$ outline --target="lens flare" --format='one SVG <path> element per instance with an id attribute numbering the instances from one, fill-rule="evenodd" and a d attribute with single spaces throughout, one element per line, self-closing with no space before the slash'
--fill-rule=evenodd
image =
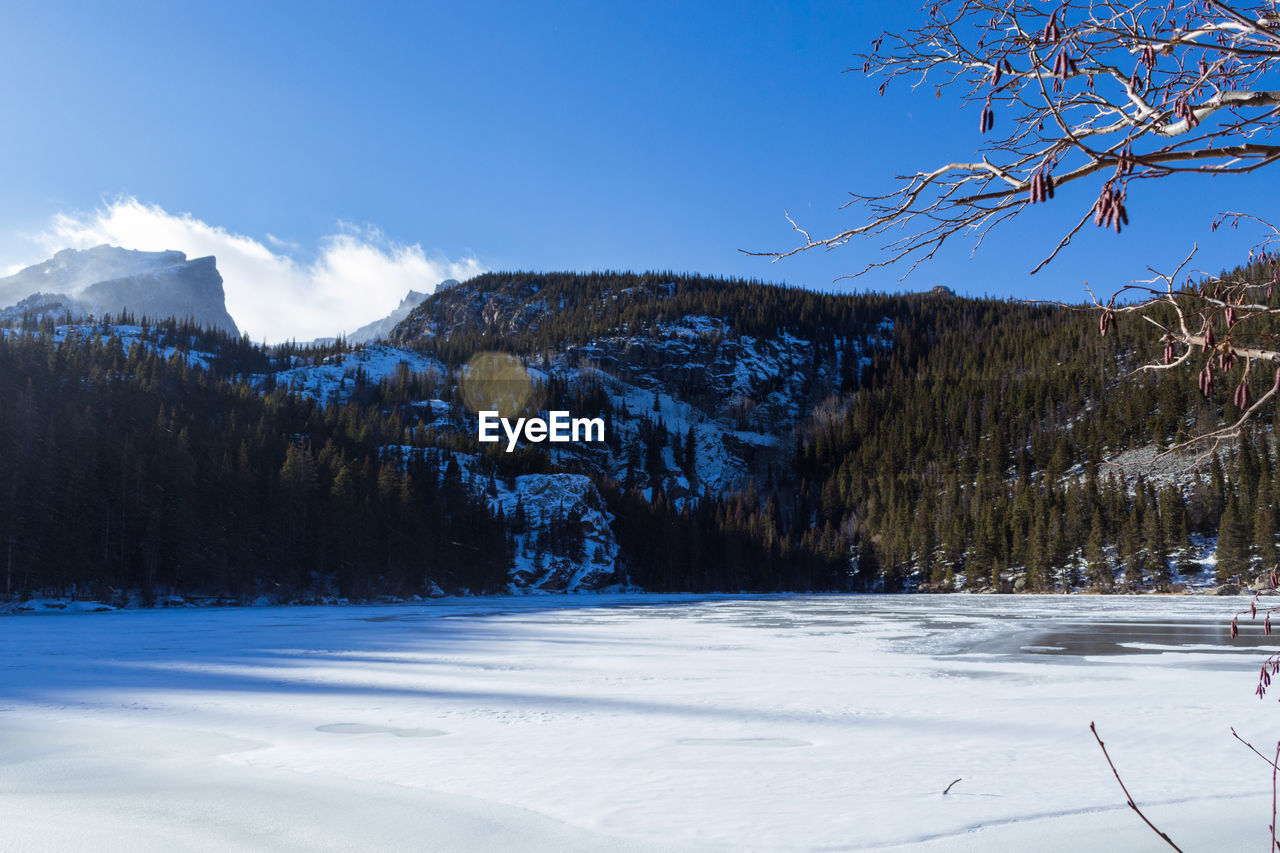
<path id="1" fill-rule="evenodd" d="M 483 352 L 475 354 L 462 369 L 460 388 L 464 405 L 472 411 L 498 411 L 501 417 L 513 418 L 523 411 L 533 393 L 532 381 L 520 360 L 509 354 L 496 352 Z"/>

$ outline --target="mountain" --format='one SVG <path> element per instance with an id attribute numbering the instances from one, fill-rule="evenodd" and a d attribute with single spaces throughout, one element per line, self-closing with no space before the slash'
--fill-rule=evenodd
<path id="1" fill-rule="evenodd" d="M 26 268 L 6 278 L 0 278 L 0 304 L 9 305 L 28 295 L 39 293 L 75 294 L 96 283 L 166 268 L 186 261 L 185 253 L 175 251 L 148 252 L 118 248 L 103 244 L 87 250 L 66 249 L 58 252 L 50 259 Z"/>
<path id="2" fill-rule="evenodd" d="M 638 587 L 653 591 L 960 590 L 1163 590 L 1254 573 L 1275 554 L 1280 467 L 1271 421 L 1201 463 L 1153 456 L 1171 441 L 1237 417 L 1227 400 L 1199 395 L 1191 370 L 1135 373 L 1153 342 L 1134 322 L 1100 337 L 1088 312 L 943 294 L 838 294 L 674 273 L 487 273 L 427 296 L 380 344 L 264 347 L 176 320 L 151 326 L 16 321 L 0 331 L 0 466 L 15 486 L 0 493 L 0 541 L 12 542 L 14 589 L 153 598 L 175 592 L 226 601 L 370 599 L 471 591 L 555 592 Z M 479 366 L 496 352 L 528 373 L 526 418 L 559 411 L 604 421 L 603 442 L 481 444 L 473 401 Z"/>
<path id="3" fill-rule="evenodd" d="M 54 322 L 59 322 L 68 317 L 83 319 L 89 313 L 85 307 L 69 296 L 57 294 L 35 293 L 6 308 L 0 308 L 0 324 L 18 325 L 25 321 L 38 322 L 47 317 Z"/>
<path id="4" fill-rule="evenodd" d="M 76 315 L 132 314 L 158 320 L 167 317 L 190 318 L 202 325 L 237 335 L 237 325 L 226 310 L 223 282 L 212 256 L 190 260 L 180 251 L 147 252 L 102 245 L 86 250 L 62 250 L 48 260 L 0 279 L 0 306 L 10 306 L 4 313 L 19 317 L 24 309 L 15 303 L 37 294 L 43 297 L 29 307 L 48 307 L 55 296 L 67 312 Z"/>
<path id="5" fill-rule="evenodd" d="M 369 344 L 379 342 L 389 337 L 397 326 L 401 322 L 419 305 L 429 297 L 427 293 L 410 290 L 395 309 L 385 317 L 362 326 L 344 336 L 344 340 L 349 344 Z M 446 279 L 437 284 L 432 292 L 439 292 L 458 285 L 458 281 L 454 279 Z M 337 337 L 315 338 L 312 343 L 319 346 L 327 346 L 336 342 Z"/>
<path id="6" fill-rule="evenodd" d="M 353 344 L 370 343 L 384 339 L 392 332 L 397 325 L 409 315 L 411 311 L 424 301 L 428 294 L 410 290 L 395 309 L 385 317 L 360 327 L 346 336 L 346 340 Z M 453 280 L 448 280 L 437 286 L 439 288 L 458 283 Z"/>

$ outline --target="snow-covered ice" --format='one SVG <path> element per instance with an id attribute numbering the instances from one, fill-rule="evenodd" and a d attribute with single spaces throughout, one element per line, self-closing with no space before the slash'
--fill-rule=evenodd
<path id="1" fill-rule="evenodd" d="M 1251 695 L 1260 659 L 1277 643 L 1246 625 L 1235 645 L 1227 636 L 1228 613 L 1243 601 L 1198 597 L 794 596 L 790 597 L 572 596 L 445 600 L 419 605 L 26 613 L 0 618 L 0 846 L 17 851 L 456 850 L 1158 850 L 1162 845 L 1129 809 L 1088 729 L 1094 720 L 1140 806 L 1186 850 L 1267 849 L 1271 803 L 1270 768 L 1231 738 L 1230 725 L 1267 752 L 1280 736 L 1280 706 Z"/>

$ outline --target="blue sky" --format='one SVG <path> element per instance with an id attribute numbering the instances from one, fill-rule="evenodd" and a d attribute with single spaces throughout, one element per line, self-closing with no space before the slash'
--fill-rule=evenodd
<path id="1" fill-rule="evenodd" d="M 220 239 L 245 238 L 275 254 L 276 267 L 221 261 L 233 313 L 257 337 L 305 336 L 385 314 L 415 277 L 484 269 L 668 269 L 760 278 L 827 290 L 922 289 L 941 283 L 968 294 L 1080 300 L 1086 279 L 1102 290 L 1142 275 L 1147 263 L 1170 269 L 1200 240 L 1200 266 L 1215 270 L 1236 260 L 1251 240 L 1241 234 L 1209 235 L 1207 225 L 1219 208 L 1240 208 L 1266 215 L 1276 178 L 1209 179 L 1136 197 L 1129 206 L 1134 225 L 1121 236 L 1090 232 L 1050 268 L 1031 279 L 1027 273 L 1080 208 L 1054 204 L 988 242 L 971 260 L 967 244 L 948 252 L 900 285 L 898 271 L 833 282 L 874 256 L 870 242 L 773 264 L 736 251 L 788 248 L 794 243 L 783 208 L 816 234 L 837 230 L 852 214 L 837 211 L 848 190 L 887 190 L 894 175 L 972 154 L 978 142 L 977 119 L 951 100 L 892 88 L 880 98 L 873 82 L 841 70 L 882 28 L 903 28 L 919 13 L 900 3 L 590 3 L 122 4 L 48 3 L 7 10 L 0 61 L 7 126 L 0 142 L 7 177 L 0 185 L 0 267 L 35 262 L 51 248 L 99 239 L 205 254 Z M 207 228 L 191 245 L 147 245 L 147 241 L 184 239 L 182 229 L 109 225 L 119 203 Z M 292 300 L 316 287 L 316 310 L 289 312 L 245 293 L 275 288 L 272 269 L 292 280 L 278 289 Z M 361 251 L 376 262 L 369 275 L 344 278 L 342 270 L 361 264 Z"/>

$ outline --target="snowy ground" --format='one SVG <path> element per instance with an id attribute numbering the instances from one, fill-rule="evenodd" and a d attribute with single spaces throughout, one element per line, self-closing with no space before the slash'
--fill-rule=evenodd
<path id="1" fill-rule="evenodd" d="M 1280 706 L 1253 698 L 1254 674 L 1270 639 L 1248 627 L 1233 646 L 1223 618 L 1241 600 L 1169 597 L 679 597 L 571 596 L 443 601 L 423 605 L 23 614 L 0 618 L 0 848 L 7 851 L 462 850 L 1155 850 L 1166 849 L 1129 810 L 1087 728 L 1095 720 L 1139 804 L 1187 851 L 1268 850 L 1271 791 L 1269 767 L 1230 738 L 1231 724 L 1266 752 L 1280 737 Z"/>

